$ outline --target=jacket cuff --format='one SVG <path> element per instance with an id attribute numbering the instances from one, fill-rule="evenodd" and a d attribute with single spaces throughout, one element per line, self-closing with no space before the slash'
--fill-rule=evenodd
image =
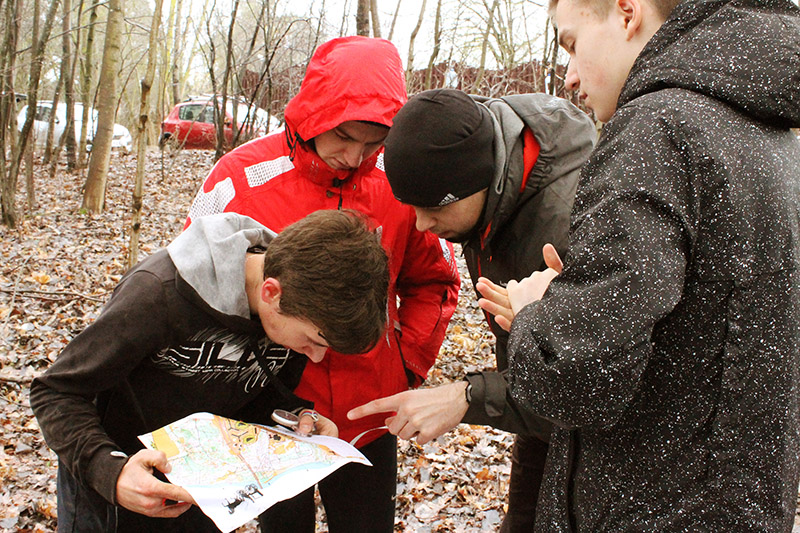
<path id="1" fill-rule="evenodd" d="M 462 422 L 481 424 L 486 424 L 488 419 L 502 416 L 505 409 L 505 395 L 507 387 L 507 383 L 501 374 L 496 372 L 467 374 L 466 379 L 471 386 L 471 401 Z"/>
<path id="2" fill-rule="evenodd" d="M 110 503 L 117 506 L 116 495 L 116 484 L 122 469 L 128 461 L 128 456 L 119 450 L 112 447 L 102 447 L 91 461 L 87 470 L 87 482 L 89 486 Z"/>

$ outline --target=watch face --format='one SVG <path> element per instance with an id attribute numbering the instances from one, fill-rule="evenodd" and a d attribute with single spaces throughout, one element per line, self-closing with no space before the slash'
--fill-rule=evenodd
<path id="1" fill-rule="evenodd" d="M 277 423 L 287 427 L 292 428 L 296 427 L 299 423 L 299 417 L 295 414 L 289 411 L 281 409 L 275 409 L 271 416 L 273 420 Z"/>

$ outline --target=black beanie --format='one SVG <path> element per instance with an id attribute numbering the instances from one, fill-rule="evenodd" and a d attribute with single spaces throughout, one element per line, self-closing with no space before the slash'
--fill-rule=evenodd
<path id="1" fill-rule="evenodd" d="M 386 174 L 394 195 L 400 202 L 419 207 L 443 206 L 465 198 L 490 186 L 494 171 L 493 139 L 494 129 L 491 114 L 462 91 L 451 89 L 436 89 L 422 92 L 410 98 L 393 119 L 393 124 L 385 141 L 384 163 Z"/>

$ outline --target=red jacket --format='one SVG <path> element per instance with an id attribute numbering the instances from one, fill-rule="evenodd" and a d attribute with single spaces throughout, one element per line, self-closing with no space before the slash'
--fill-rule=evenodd
<path id="1" fill-rule="evenodd" d="M 338 424 L 341 439 L 350 440 L 364 430 L 384 425 L 385 414 L 349 422 L 346 412 L 371 400 L 409 389 L 407 370 L 413 374 L 415 386 L 422 382 L 434 362 L 456 304 L 460 282 L 451 245 L 432 234 L 416 231 L 414 210 L 394 199 L 382 168 L 382 151 L 365 160 L 356 171 L 334 171 L 298 138 L 308 140 L 349 120 L 365 120 L 389 126 L 406 97 L 401 61 L 394 46 L 386 40 L 349 36 L 320 45 L 309 65 L 301 89 L 285 109 L 286 130 L 251 141 L 221 158 L 209 175 L 192 206 L 189 219 L 226 210 L 246 215 L 277 231 L 318 209 L 353 208 L 368 214 L 380 228 L 382 243 L 389 256 L 390 278 L 387 334 L 375 349 L 361 356 L 343 355 L 329 350 L 321 364 L 308 363 L 295 394 L 313 401 L 317 410 Z M 361 447 L 383 434 L 375 430 L 357 442 Z"/>

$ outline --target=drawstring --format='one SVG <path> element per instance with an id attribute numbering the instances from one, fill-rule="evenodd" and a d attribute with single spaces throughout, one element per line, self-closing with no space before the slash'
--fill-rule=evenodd
<path id="1" fill-rule="evenodd" d="M 299 142 L 302 142 L 302 138 L 296 132 L 293 136 L 290 129 L 287 125 L 284 130 L 287 144 L 290 150 L 289 155 L 289 160 L 293 162 L 294 158 L 296 154 L 296 149 Z"/>
<path id="2" fill-rule="evenodd" d="M 343 185 L 345 180 L 344 180 L 337 178 L 333 178 L 332 185 L 333 183 L 333 187 L 338 187 L 340 191 L 338 207 L 337 209 L 340 210 L 342 209 L 343 201 Z"/>

